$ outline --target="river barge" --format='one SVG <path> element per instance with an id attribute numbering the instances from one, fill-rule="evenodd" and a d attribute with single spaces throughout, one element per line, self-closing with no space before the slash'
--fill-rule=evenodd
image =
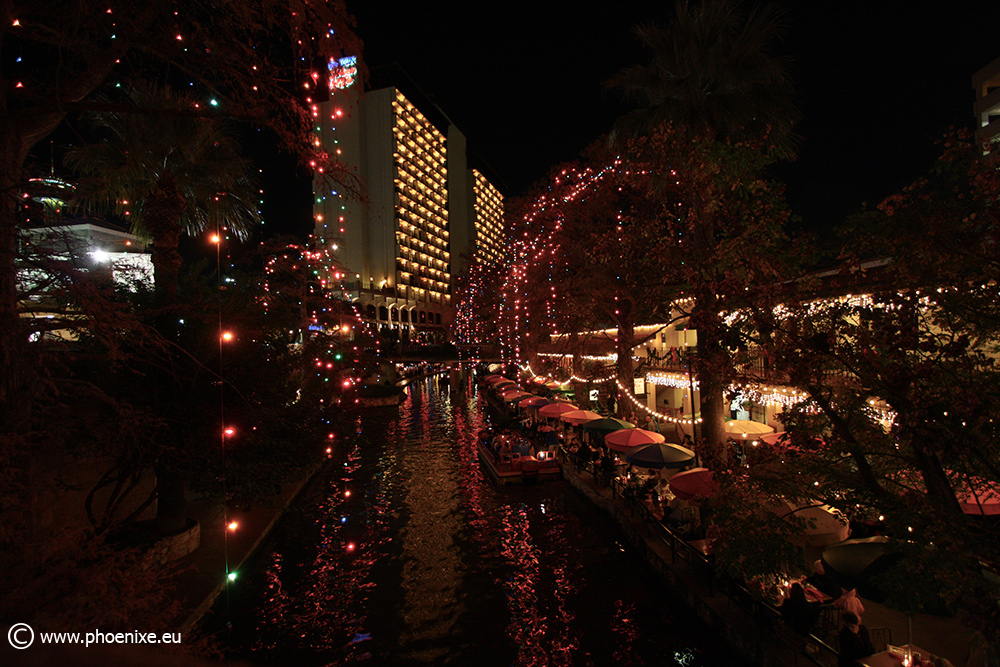
<path id="1" fill-rule="evenodd" d="M 487 436 L 481 433 L 477 440 L 478 456 L 484 470 L 500 486 L 530 484 L 561 479 L 562 475 L 561 465 L 554 450 L 542 449 L 533 453 L 524 450 L 507 453 L 496 452 Z"/>

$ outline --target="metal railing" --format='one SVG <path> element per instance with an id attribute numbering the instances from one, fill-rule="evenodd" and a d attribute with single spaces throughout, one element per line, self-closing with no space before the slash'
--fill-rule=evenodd
<path id="1" fill-rule="evenodd" d="M 781 647 L 785 664 L 831 666 L 838 664 L 838 652 L 833 644 L 836 627 L 831 634 L 826 626 L 818 627 L 808 636 L 799 635 L 786 626 L 777 607 L 761 599 L 744 584 L 718 572 L 711 557 L 692 545 L 682 536 L 661 521 L 637 494 L 629 492 L 621 477 L 610 474 L 591 461 L 585 461 L 564 448 L 560 448 L 563 460 L 569 462 L 577 472 L 587 472 L 598 487 L 610 487 L 613 501 L 626 510 L 631 517 L 640 519 L 648 538 L 663 544 L 669 549 L 670 566 L 683 561 L 708 589 L 711 595 L 720 595 L 726 599 L 726 608 L 740 610 L 744 621 L 756 629 L 760 650 L 775 658 L 768 646 Z"/>

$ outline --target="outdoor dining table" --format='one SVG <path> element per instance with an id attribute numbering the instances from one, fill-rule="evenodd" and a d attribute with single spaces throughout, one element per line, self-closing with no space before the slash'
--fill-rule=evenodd
<path id="1" fill-rule="evenodd" d="M 908 651 L 913 657 L 913 666 L 918 667 L 923 664 L 929 667 L 935 665 L 933 654 L 914 645 L 910 644 L 899 647 L 893 647 L 889 649 L 858 660 L 858 664 L 864 667 L 900 667 Z M 947 667 L 951 667 L 951 663 L 944 659 L 942 663 Z"/>
<path id="2" fill-rule="evenodd" d="M 808 601 L 823 604 L 831 602 L 834 599 L 821 591 L 811 584 L 807 582 L 806 577 L 792 579 L 785 582 L 780 591 L 781 600 L 784 600 L 788 595 L 792 584 L 799 584 L 802 588 Z"/>
<path id="3" fill-rule="evenodd" d="M 802 586 L 805 594 L 808 601 L 813 602 L 818 602 L 824 604 L 833 601 L 832 597 L 821 591 L 810 584 L 806 583 L 804 580 L 799 582 Z"/>

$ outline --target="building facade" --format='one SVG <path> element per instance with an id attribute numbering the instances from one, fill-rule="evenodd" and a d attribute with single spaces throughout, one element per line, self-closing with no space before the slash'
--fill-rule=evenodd
<path id="1" fill-rule="evenodd" d="M 1000 134 L 1000 57 L 973 75 L 973 86 L 975 94 L 974 110 L 975 118 L 975 137 L 978 144 L 982 145 L 994 142 Z"/>
<path id="2" fill-rule="evenodd" d="M 341 76 L 331 75 L 331 100 L 317 104 L 317 144 L 350 167 L 361 183 L 361 194 L 325 190 L 322 181 L 317 178 L 314 198 L 315 240 L 332 251 L 339 261 L 340 287 L 356 302 L 363 317 L 383 332 L 394 332 L 403 341 L 442 342 L 454 317 L 455 281 L 474 257 L 500 259 L 503 247 L 503 197 L 481 170 L 470 169 L 465 137 L 451 121 L 396 71 L 373 79 L 373 87 L 362 93 Z"/>

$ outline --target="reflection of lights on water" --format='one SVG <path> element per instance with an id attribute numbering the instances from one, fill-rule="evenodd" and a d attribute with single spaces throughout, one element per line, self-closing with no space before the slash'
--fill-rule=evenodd
<path id="1" fill-rule="evenodd" d="M 695 657 L 692 651 L 675 651 L 674 656 L 675 663 L 682 666 L 687 666 L 693 664 Z"/>
<path id="2" fill-rule="evenodd" d="M 453 623 L 471 599 L 454 600 L 453 592 L 464 582 L 463 543 L 435 538 L 439 535 L 468 536 L 478 555 L 489 554 L 488 569 L 504 573 L 501 581 L 488 575 L 487 586 L 496 587 L 503 621 L 494 629 L 499 637 L 516 647 L 508 663 L 524 667 L 567 666 L 583 653 L 581 637 L 587 633 L 577 616 L 586 558 L 572 548 L 579 524 L 556 499 L 555 514 L 548 516 L 548 501 L 537 496 L 528 502 L 499 503 L 495 489 L 481 476 L 475 446 L 438 450 L 420 441 L 421 451 L 439 465 L 441 451 L 454 452 L 461 463 L 462 476 L 423 475 L 414 489 L 405 485 L 410 463 L 395 446 L 377 450 L 377 461 L 371 461 L 369 448 L 363 465 L 360 447 L 352 436 L 338 454 L 343 467 L 332 469 L 316 512 L 308 514 L 302 541 L 268 567 L 267 587 L 262 591 L 256 635 L 251 639 L 272 662 L 280 662 L 289 650 L 332 657 L 345 656 L 345 662 L 361 661 L 360 653 L 372 645 L 366 634 L 377 627 L 385 612 L 373 607 L 372 587 L 398 552 L 412 556 L 411 567 L 399 572 L 411 586 L 394 588 L 396 608 L 416 622 L 400 639 L 400 650 L 427 646 L 430 640 L 451 634 Z M 615 644 L 601 649 L 595 664 L 643 665 L 647 641 L 640 628 L 642 615 L 632 603 L 621 604 L 610 625 Z M 420 401 L 409 402 L 399 409 L 401 425 L 387 430 L 386 441 L 411 443 L 401 437 L 404 423 L 413 423 L 422 435 L 432 433 L 441 411 L 420 411 Z M 706 657 L 674 645 L 646 664 L 693 667 Z M 452 417 L 471 446 L 481 426 L 478 413 L 455 410 Z M 397 492 L 405 489 L 412 494 L 406 502 L 435 501 L 414 518 Z M 348 530 L 348 511 L 365 514 Z M 347 496 L 347 488 L 360 484 L 362 497 Z M 461 496 L 453 496 L 446 483 L 459 482 Z M 350 422 L 327 446 L 352 432 Z M 443 576 L 427 563 L 449 566 Z M 410 532 L 396 533 L 399 523 L 407 523 Z M 477 568 L 468 574 L 470 581 L 481 574 Z M 367 549 L 352 540 L 364 538 Z"/>

